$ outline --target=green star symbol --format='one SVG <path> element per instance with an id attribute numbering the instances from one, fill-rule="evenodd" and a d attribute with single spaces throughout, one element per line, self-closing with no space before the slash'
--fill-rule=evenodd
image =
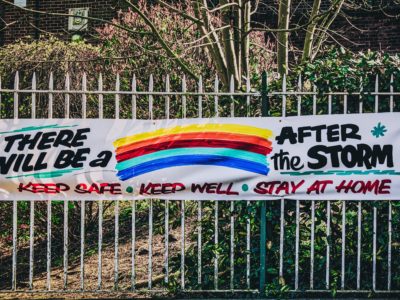
<path id="1" fill-rule="evenodd" d="M 376 137 L 377 138 L 381 137 L 381 136 L 383 137 L 387 131 L 386 126 L 380 124 L 382 123 L 380 122 L 376 125 L 378 126 L 374 126 L 374 127 L 371 131 L 372 135 Z"/>

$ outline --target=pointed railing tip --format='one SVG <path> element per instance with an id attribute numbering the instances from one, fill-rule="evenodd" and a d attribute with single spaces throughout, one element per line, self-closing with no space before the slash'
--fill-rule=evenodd
<path id="1" fill-rule="evenodd" d="M 218 89 L 219 85 L 219 80 L 218 76 L 216 76 L 214 82 L 214 88 L 217 89 Z"/>
<path id="2" fill-rule="evenodd" d="M 183 88 L 185 92 L 186 90 L 186 77 L 184 74 L 182 77 L 182 83 L 181 81 L 182 85 L 182 90 Z"/>
<path id="3" fill-rule="evenodd" d="M 65 76 L 65 84 L 67 89 L 69 89 L 70 85 L 70 76 L 68 72 L 67 72 Z"/>
<path id="4" fill-rule="evenodd" d="M 285 91 L 286 91 L 287 80 L 286 79 L 286 74 L 283 74 L 282 86 Z"/>
<path id="5" fill-rule="evenodd" d="M 50 72 L 49 79 L 49 89 L 52 90 L 54 85 L 54 81 L 53 72 Z"/>
<path id="6" fill-rule="evenodd" d="M 149 91 L 152 92 L 153 90 L 154 83 L 153 74 L 150 74 L 149 81 Z"/>
<path id="7" fill-rule="evenodd" d="M 298 87 L 301 88 L 302 84 L 302 77 L 301 72 L 298 77 Z"/>
<path id="8" fill-rule="evenodd" d="M 203 82 L 201 74 L 199 78 L 198 85 L 199 91 L 201 91 L 203 87 Z"/>
<path id="9" fill-rule="evenodd" d="M 246 79 L 246 92 L 249 93 L 251 90 L 251 84 L 250 79 L 248 76 Z M 246 96 L 249 97 L 248 95 Z"/>
<path id="10" fill-rule="evenodd" d="M 36 90 L 36 84 L 37 86 L 36 81 L 37 83 L 36 78 L 36 72 L 34 72 L 32 76 L 32 89 L 35 90 Z"/>
<path id="11" fill-rule="evenodd" d="M 87 78 L 86 73 L 83 73 L 82 78 L 82 87 L 85 92 L 87 88 Z"/>
<path id="12" fill-rule="evenodd" d="M 14 79 L 14 85 L 15 89 L 18 89 L 19 85 L 19 71 L 16 71 Z"/>
<path id="13" fill-rule="evenodd" d="M 169 74 L 167 74 L 165 79 L 165 83 L 166 91 L 169 92 L 170 92 L 170 79 Z"/>
<path id="14" fill-rule="evenodd" d="M 235 76 L 231 75 L 230 80 L 230 92 L 233 92 L 235 88 L 234 77 Z"/>
<path id="15" fill-rule="evenodd" d="M 119 86 L 120 84 L 120 75 L 118 72 L 116 75 L 116 86 Z"/>
<path id="16" fill-rule="evenodd" d="M 103 78 L 102 73 L 100 73 L 98 79 L 98 90 L 101 91 L 102 91 L 103 87 Z"/>
<path id="17" fill-rule="evenodd" d="M 136 89 L 137 80 L 136 79 L 136 75 L 134 74 L 132 78 L 131 84 L 133 89 Z"/>

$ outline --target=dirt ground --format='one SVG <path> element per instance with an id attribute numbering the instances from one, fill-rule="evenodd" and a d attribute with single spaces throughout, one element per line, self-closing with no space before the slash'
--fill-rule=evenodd
<path id="1" fill-rule="evenodd" d="M 6 293 L 0 294 L 0 299 L 133 299 L 131 298 L 138 299 L 147 299 L 152 297 L 152 294 L 136 293 L 126 293 L 120 292 L 122 293 L 112 292 L 113 293 L 108 292 L 90 293 L 60 293 L 54 292 L 46 293 L 36 292 L 34 293 Z"/>

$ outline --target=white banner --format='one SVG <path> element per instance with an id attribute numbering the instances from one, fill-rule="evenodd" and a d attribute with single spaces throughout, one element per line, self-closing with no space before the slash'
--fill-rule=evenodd
<path id="1" fill-rule="evenodd" d="M 156 120 L 110 120 L 70 119 L 34 120 L 30 119 L 0 120 L 0 200 L 18 200 L 107 199 L 112 200 L 153 198 L 164 199 L 207 200 L 269 200 L 274 199 L 367 200 L 400 199 L 400 113 L 333 115 L 276 118 L 227 118 Z"/>

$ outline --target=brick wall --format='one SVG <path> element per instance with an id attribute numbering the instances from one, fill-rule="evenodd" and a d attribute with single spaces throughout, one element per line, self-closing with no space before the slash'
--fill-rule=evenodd
<path id="1" fill-rule="evenodd" d="M 393 6 L 384 13 L 381 11 L 370 12 L 366 11 L 356 12 L 347 12 L 347 18 L 340 15 L 334 25 L 341 34 L 342 36 L 335 37 L 344 45 L 354 50 L 363 50 L 367 49 L 376 50 L 383 50 L 388 52 L 399 53 L 400 51 L 400 18 L 396 17 L 389 17 L 388 14 L 392 16 L 400 15 L 400 4 L 397 4 L 397 6 Z"/>
<path id="2" fill-rule="evenodd" d="M 343 12 L 345 16 L 338 16 L 331 29 L 339 34 L 332 33 L 332 38 L 328 42 L 333 43 L 335 39 L 345 46 L 355 51 L 368 49 L 395 52 L 400 52 L 400 18 L 390 17 L 378 10 L 372 12 L 365 10 L 350 11 L 346 8 Z M 0 44 L 6 44 L 27 36 L 36 37 L 47 32 L 53 33 L 64 39 L 70 39 L 75 32 L 68 31 L 68 17 L 53 16 L 40 14 L 28 13 L 4 4 L 0 3 L 0 18 L 4 19 L 6 23 L 14 23 L 4 30 L 0 30 Z M 89 16 L 109 20 L 115 16 L 117 11 L 121 6 L 118 0 L 104 0 L 90 1 L 68 0 L 27 0 L 28 8 L 34 8 L 44 11 L 64 13 L 68 13 L 69 8 L 89 7 Z M 308 20 L 306 14 L 310 11 L 312 0 L 293 1 L 292 8 L 292 21 L 302 24 Z M 272 28 L 276 28 L 277 20 L 276 10 L 270 9 L 261 3 L 259 13 L 254 17 L 257 22 L 264 23 Z M 90 41 L 95 42 L 95 28 L 100 26 L 101 22 L 89 20 L 89 30 L 80 34 Z M 387 5 L 385 12 L 391 15 L 400 15 L 400 4 L 395 4 L 394 0 L 381 0 Z M 290 33 L 290 40 L 296 47 L 301 48 L 305 30 Z M 276 9 L 276 0 L 265 2 Z M 328 9 L 328 0 L 324 0 L 322 9 Z M 270 34 L 273 40 L 274 35 Z"/>
<path id="3" fill-rule="evenodd" d="M 12 43 L 17 40 L 28 36 L 36 38 L 40 35 L 46 34 L 48 32 L 55 34 L 64 39 L 70 39 L 72 35 L 77 32 L 68 31 L 68 16 L 54 16 L 21 11 L 22 10 L 5 4 L 0 4 L 0 11 L 2 11 L 3 18 L 5 22 L 11 25 L 5 29 L 0 37 L 2 44 Z M 68 13 L 70 8 L 89 7 L 89 16 L 102 19 L 109 20 L 116 16 L 118 9 L 118 1 L 112 0 L 83 1 L 75 0 L 59 1 L 61 0 L 27 0 L 27 8 L 34 9 L 46 12 L 61 13 Z M 95 33 L 94 28 L 99 27 L 102 22 L 89 20 L 87 31 L 83 31 L 79 34 L 92 41 Z"/>

